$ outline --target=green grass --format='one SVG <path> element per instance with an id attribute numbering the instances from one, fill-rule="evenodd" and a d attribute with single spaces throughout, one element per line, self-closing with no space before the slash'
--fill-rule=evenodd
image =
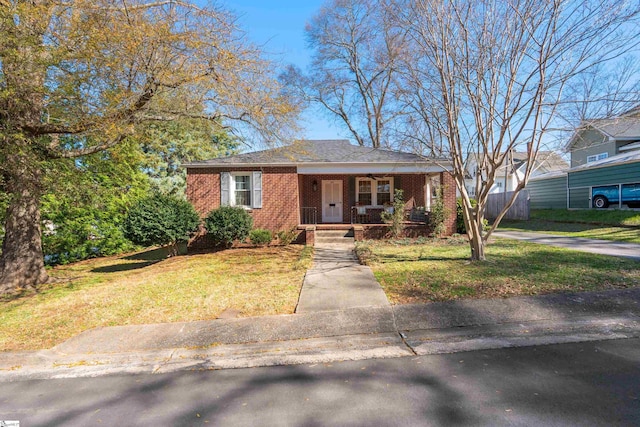
<path id="1" fill-rule="evenodd" d="M 636 261 L 592 254 L 504 239 L 499 239 L 487 246 L 487 262 L 469 262 L 469 244 L 462 241 L 435 241 L 425 244 L 403 245 L 381 242 L 368 242 L 359 245 L 359 252 L 370 252 L 368 262 L 391 302 L 397 304 L 452 300 L 464 298 L 485 298 L 540 294 L 564 291 L 592 291 L 640 286 L 640 264 Z"/>
<path id="2" fill-rule="evenodd" d="M 58 267 L 50 270 L 50 275 L 60 281 L 44 287 L 37 293 L 0 302 L 0 351 L 30 350 L 51 347 L 85 330 L 96 327 L 135 324 L 189 321 L 215 319 L 226 309 L 236 309 L 244 316 L 293 313 L 307 266 L 311 263 L 312 248 L 292 246 L 234 249 L 219 252 L 167 258 L 165 253 L 159 250 L 127 255 L 94 259 Z"/>
<path id="3" fill-rule="evenodd" d="M 537 220 L 558 222 L 581 223 L 585 223 L 599 225 L 624 226 L 640 226 L 640 211 L 620 210 L 598 210 L 594 209 L 580 210 L 553 209 L 543 209 L 541 210 L 532 210 L 530 216 L 530 220 Z"/>

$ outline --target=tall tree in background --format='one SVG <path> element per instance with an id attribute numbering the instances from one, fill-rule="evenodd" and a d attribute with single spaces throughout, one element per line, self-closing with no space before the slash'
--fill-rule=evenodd
<path id="1" fill-rule="evenodd" d="M 298 88 L 307 100 L 320 106 L 345 127 L 359 145 L 377 147 L 393 145 L 392 134 L 394 123 L 402 110 L 394 94 L 397 68 L 404 51 L 403 46 L 405 35 L 403 30 L 393 26 L 388 16 L 388 11 L 383 3 L 371 0 L 330 0 L 306 26 L 307 40 L 313 54 L 308 76 L 291 66 L 284 78 L 287 83 Z"/>
<path id="2" fill-rule="evenodd" d="M 40 222 L 40 198 L 45 191 L 46 175 L 56 173 L 54 159 L 87 156 L 116 146 L 135 137 L 136 130 L 143 124 L 194 118 L 214 120 L 234 131 L 259 136 L 266 141 L 275 141 L 298 113 L 283 95 L 277 82 L 267 71 L 273 67 L 235 29 L 233 17 L 220 8 L 196 6 L 186 1 L 144 1 L 79 0 L 71 2 L 46 0 L 22 1 L 0 0 L 0 168 L 3 190 L 9 197 L 5 220 L 5 234 L 0 261 L 0 294 L 33 287 L 48 280 L 43 261 Z"/>
<path id="3" fill-rule="evenodd" d="M 42 185 L 45 190 L 41 198 L 41 215 L 43 227 L 42 241 L 45 263 L 50 265 L 67 263 L 93 257 L 110 255 L 133 249 L 134 245 L 125 238 L 121 226 L 128 209 L 140 199 L 148 195 L 150 186 L 148 176 L 139 168 L 145 156 L 134 142 L 126 142 L 108 150 L 74 159 L 59 159 L 48 161 L 45 167 L 56 173 L 45 173 Z"/>
<path id="4" fill-rule="evenodd" d="M 410 42 L 410 60 L 404 66 L 403 96 L 419 113 L 414 123 L 431 131 L 415 131 L 416 135 L 438 134 L 444 144 L 443 151 L 453 162 L 453 175 L 462 198 L 462 208 L 473 260 L 485 260 L 485 244 L 528 180 L 541 146 L 554 125 L 557 109 L 567 84 L 600 64 L 608 63 L 638 45 L 640 35 L 636 31 L 640 6 L 637 1 L 603 0 L 578 1 L 568 0 L 455 0 L 443 2 L 439 0 L 396 0 L 396 25 L 408 31 Z M 527 152 L 524 176 L 487 233 L 483 232 L 484 211 L 489 193 L 501 165 L 513 165 L 509 153 L 516 150 Z M 473 206 L 464 184 L 469 165 L 472 161 L 478 165 L 472 172 L 477 184 L 477 204 Z M 433 145 L 435 141 L 425 140 L 424 145 Z"/>
<path id="5" fill-rule="evenodd" d="M 141 166 L 143 171 L 150 177 L 152 190 L 161 194 L 172 195 L 184 198 L 186 187 L 186 171 L 180 168 L 181 163 L 231 155 L 238 152 L 240 141 L 215 121 L 206 121 L 198 119 L 184 119 L 168 122 L 151 123 L 138 132 L 138 142 L 144 154 Z"/>

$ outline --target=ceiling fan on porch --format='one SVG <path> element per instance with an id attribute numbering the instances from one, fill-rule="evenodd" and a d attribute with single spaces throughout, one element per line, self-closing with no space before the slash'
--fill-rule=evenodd
<path id="1" fill-rule="evenodd" d="M 376 181 L 383 178 L 384 177 L 377 177 L 372 174 L 368 174 L 367 177 L 368 178 L 372 180 Z"/>

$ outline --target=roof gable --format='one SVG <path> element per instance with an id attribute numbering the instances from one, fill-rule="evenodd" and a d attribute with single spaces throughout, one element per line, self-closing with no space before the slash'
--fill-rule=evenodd
<path id="1" fill-rule="evenodd" d="M 596 119 L 583 122 L 579 128 L 574 133 L 566 146 L 566 150 L 569 152 L 576 142 L 580 140 L 579 136 L 586 131 L 590 130 L 594 130 L 599 132 L 606 138 L 618 140 L 631 140 L 640 139 L 640 118 L 634 110 L 626 116 L 607 119 Z"/>

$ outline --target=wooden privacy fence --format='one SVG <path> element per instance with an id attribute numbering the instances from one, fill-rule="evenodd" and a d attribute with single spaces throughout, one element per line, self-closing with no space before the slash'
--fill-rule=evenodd
<path id="1" fill-rule="evenodd" d="M 514 203 L 503 218 L 504 219 L 521 220 L 529 220 L 530 208 L 530 196 L 528 190 L 521 190 L 518 195 Z M 485 210 L 485 217 L 491 220 L 495 219 L 501 211 L 507 202 L 511 199 L 513 192 L 509 192 L 505 193 L 497 193 L 488 195 L 487 204 Z"/>

